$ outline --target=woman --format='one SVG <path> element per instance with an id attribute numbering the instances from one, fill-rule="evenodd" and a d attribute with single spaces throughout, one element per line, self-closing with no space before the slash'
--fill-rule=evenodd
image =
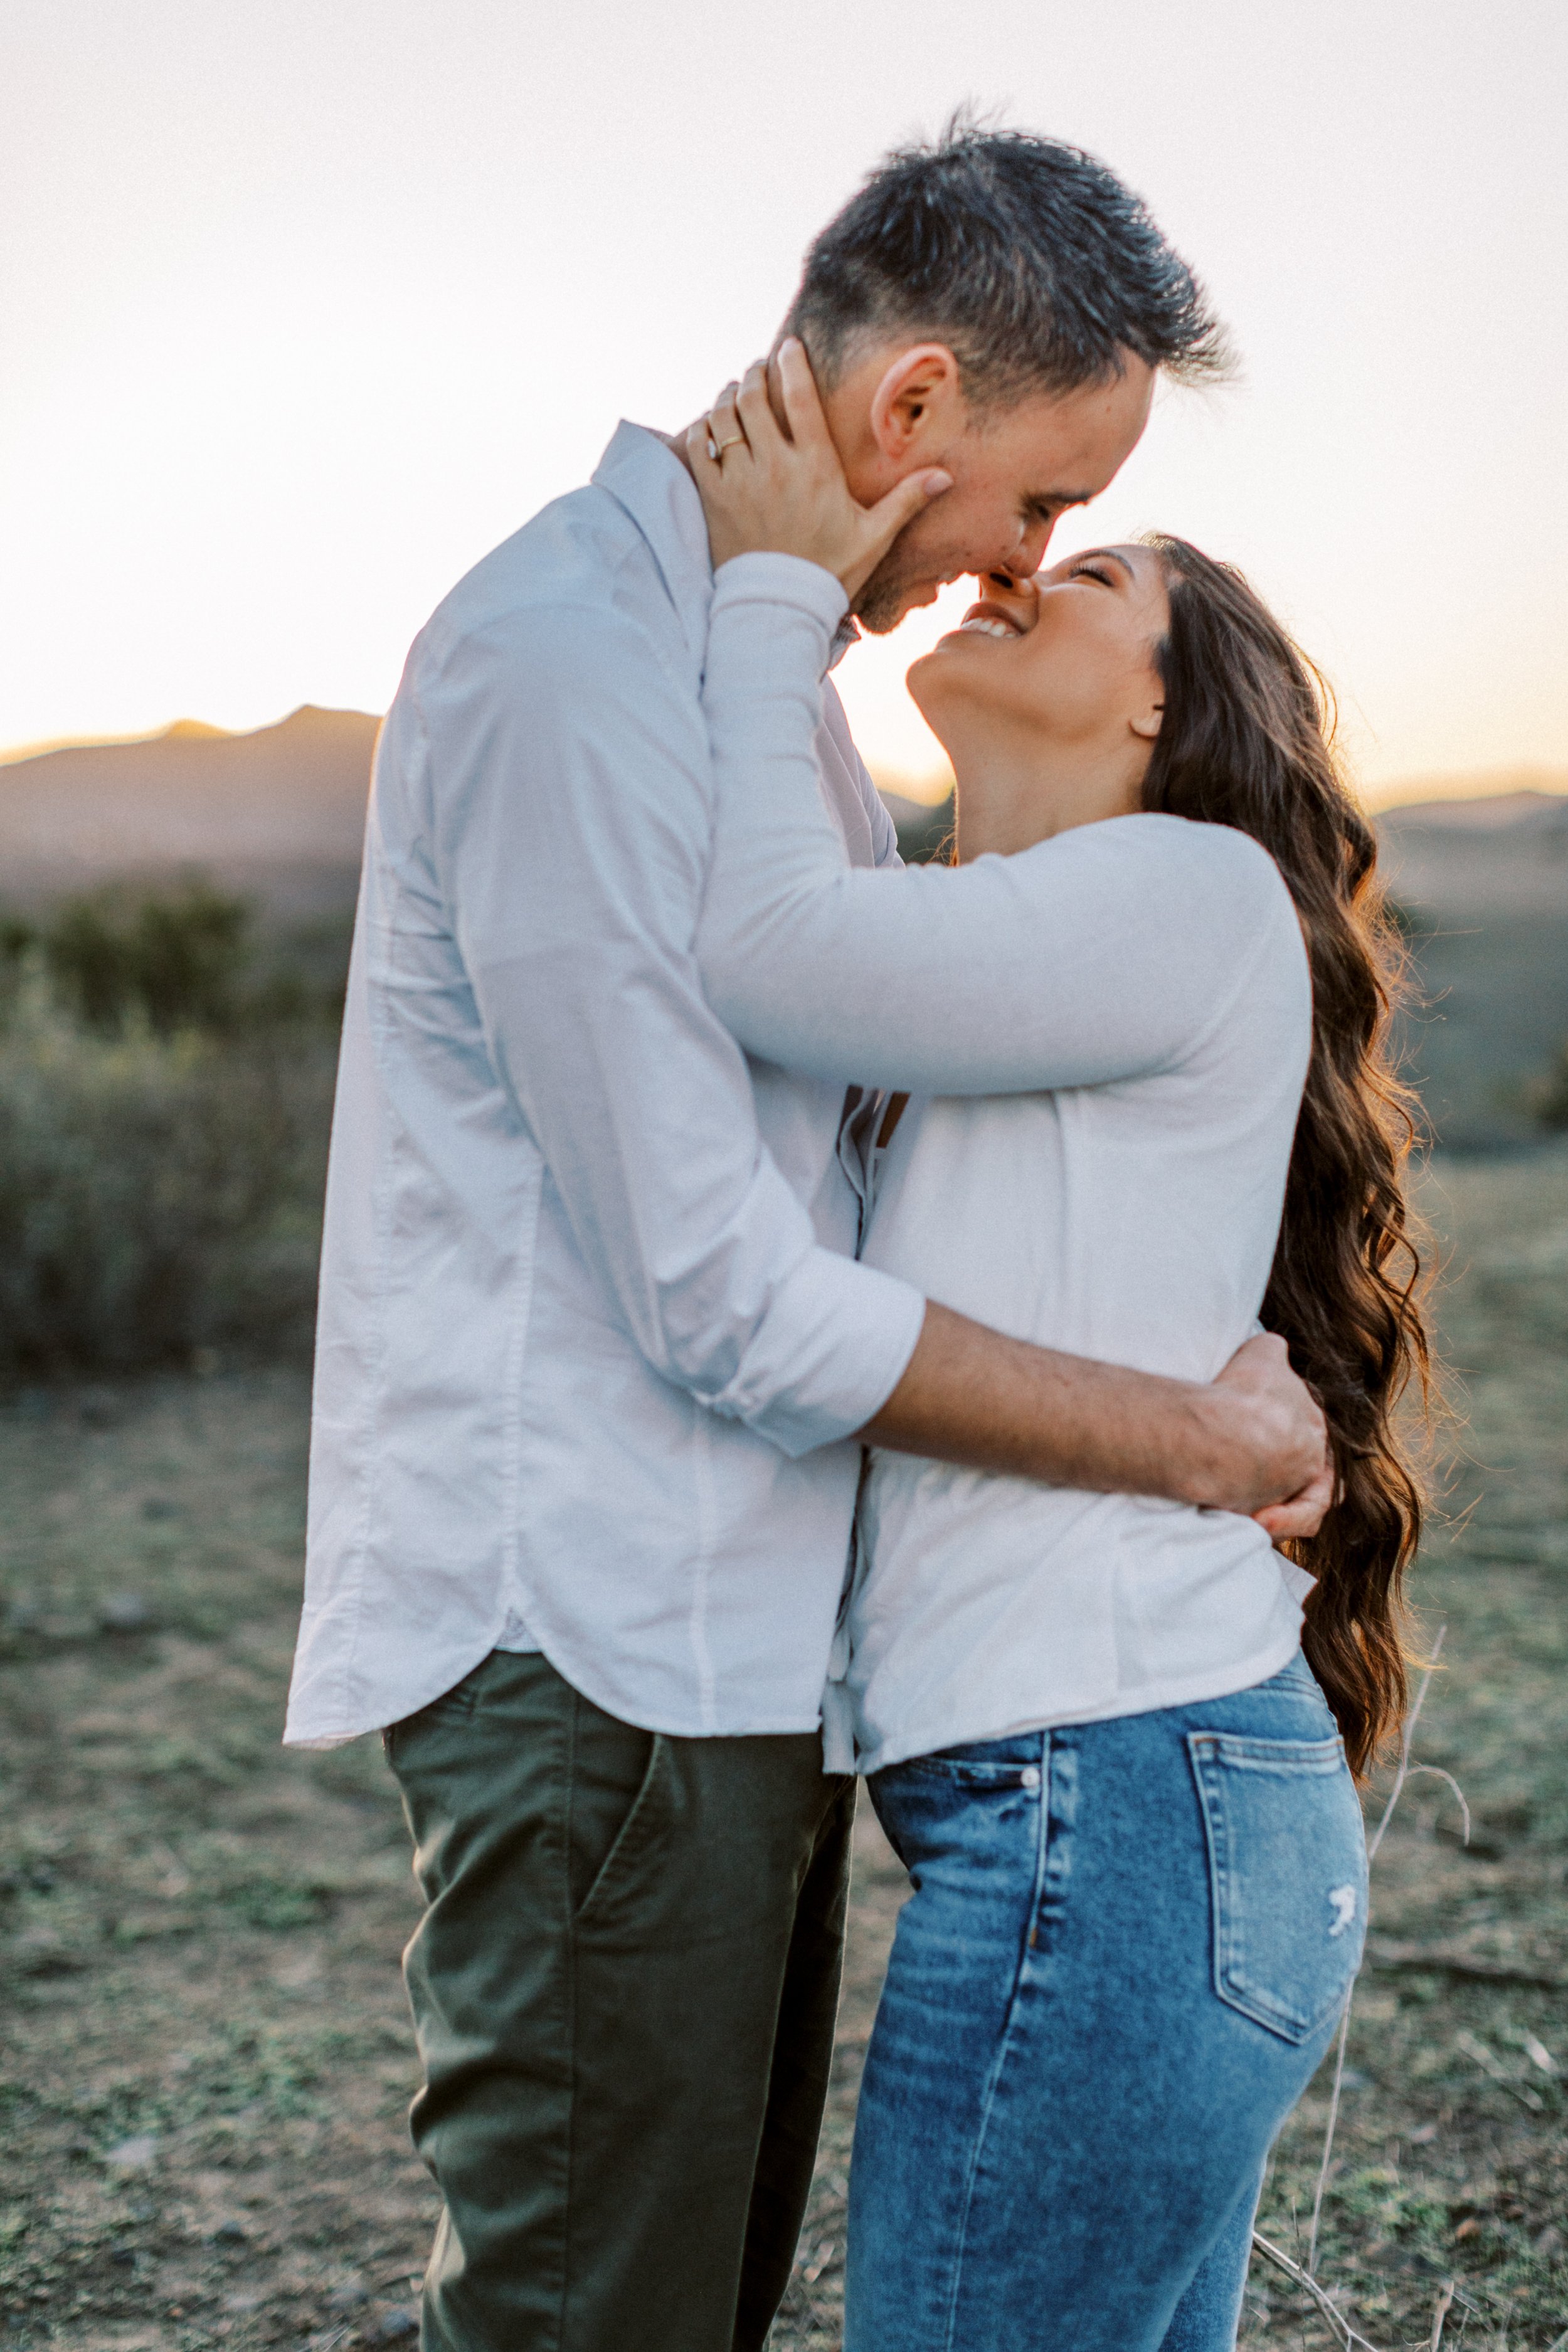
<path id="1" fill-rule="evenodd" d="M 752 1053 L 823 1076 L 910 1094 L 879 1120 L 866 1257 L 981 1320 L 1058 1349 L 1206 1380 L 1261 1317 L 1325 1400 L 1341 1488 L 1321 1534 L 1288 1560 L 1251 1520 L 1172 1504 L 1063 1491 L 877 1452 L 868 1462 L 841 1672 L 824 1709 L 831 1764 L 858 1763 L 912 1880 L 864 2074 L 850 2198 L 846 2352 L 1217 2352 L 1233 2344 L 1261 2173 L 1270 2140 L 1322 2056 L 1359 1960 L 1364 1929 L 1365 1854 L 1353 1783 L 1403 1710 L 1399 1581 L 1418 1534 L 1419 1496 L 1389 1424 L 1399 1388 L 1426 1360 L 1399 1173 L 1410 1126 L 1383 1055 L 1389 954 L 1368 829 L 1335 775 L 1309 671 L 1241 578 L 1176 540 L 1091 551 L 1026 582 L 994 576 L 960 629 L 912 667 L 909 683 L 958 777 L 958 870 L 850 871 L 817 793 L 811 751 L 822 673 L 866 550 L 798 354 L 785 353 L 786 443 L 756 371 L 688 445 L 719 563 L 705 687 L 717 784 L 717 848 L 700 948 L 712 1001 Z"/>

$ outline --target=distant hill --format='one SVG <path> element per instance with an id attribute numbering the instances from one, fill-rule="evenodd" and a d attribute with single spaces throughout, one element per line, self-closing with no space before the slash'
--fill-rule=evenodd
<path id="1" fill-rule="evenodd" d="M 0 765 L 0 898 L 14 906 L 32 906 L 110 880 L 151 878 L 182 868 L 198 868 L 226 887 L 242 888 L 279 914 L 315 913 L 352 903 L 360 859 L 372 754 L 380 721 L 371 715 L 303 707 L 272 727 L 234 735 L 187 719 L 146 740 L 64 747 Z"/>
<path id="2" fill-rule="evenodd" d="M 1385 810 L 1378 823 L 1391 888 L 1410 919 L 1412 954 L 1423 1003 L 1408 1022 L 1409 1076 L 1419 1088 L 1432 1130 L 1451 1150 L 1480 1150 L 1534 1139 L 1539 1134 L 1525 1101 L 1526 1090 L 1568 1041 L 1568 794 L 1530 790 L 1479 798 L 1408 803 Z"/>
<path id="3" fill-rule="evenodd" d="M 1413 775 L 1366 790 L 1367 803 L 1380 814 L 1413 806 L 1482 801 L 1496 804 L 1531 795 L 1554 797 L 1568 795 L 1568 768 L 1534 765 L 1517 765 L 1473 771 Z"/>
<path id="4" fill-rule="evenodd" d="M 1537 909 L 1568 915 L 1568 794 L 1524 791 L 1477 799 L 1406 803 L 1385 810 L 1377 821 L 1392 886 L 1402 899 L 1450 915 L 1475 914 L 1485 908 Z"/>

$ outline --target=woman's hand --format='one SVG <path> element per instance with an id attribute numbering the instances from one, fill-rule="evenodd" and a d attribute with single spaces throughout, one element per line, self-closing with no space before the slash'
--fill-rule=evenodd
<path id="1" fill-rule="evenodd" d="M 689 429 L 685 447 L 706 511 L 714 568 L 743 551 L 770 551 L 801 556 L 837 575 L 852 602 L 902 530 L 931 500 L 952 486 L 949 474 L 926 468 L 903 479 L 873 508 L 863 508 L 852 496 L 830 436 L 804 345 L 792 336 L 779 347 L 778 368 L 789 438 L 773 415 L 763 363 L 752 363 L 741 385 L 726 387 L 708 416 Z"/>

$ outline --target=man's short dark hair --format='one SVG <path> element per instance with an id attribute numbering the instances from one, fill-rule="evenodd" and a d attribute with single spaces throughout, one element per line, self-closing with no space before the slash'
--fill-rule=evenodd
<path id="1" fill-rule="evenodd" d="M 977 406 L 1010 401 L 1037 391 L 1062 393 L 1116 377 L 1128 351 L 1184 382 L 1217 381 L 1230 372 L 1229 341 L 1193 270 L 1172 247 L 1144 205 L 1105 164 L 1078 148 L 1018 131 L 984 129 L 959 116 L 936 142 L 900 149 L 889 156 L 812 245 L 787 325 L 804 339 L 821 380 L 831 387 L 866 341 L 900 335 L 945 342 L 958 358 L 964 394 Z"/>

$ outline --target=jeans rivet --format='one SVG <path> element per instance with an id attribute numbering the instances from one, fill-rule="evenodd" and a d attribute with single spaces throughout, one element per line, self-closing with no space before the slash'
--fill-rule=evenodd
<path id="1" fill-rule="evenodd" d="M 1039 1769 L 1033 1766 L 1027 1766 L 1022 1771 L 1020 1777 L 1021 1784 L 1025 1789 L 1033 1790 L 1038 1788 L 1041 1782 L 1041 1775 Z"/>

